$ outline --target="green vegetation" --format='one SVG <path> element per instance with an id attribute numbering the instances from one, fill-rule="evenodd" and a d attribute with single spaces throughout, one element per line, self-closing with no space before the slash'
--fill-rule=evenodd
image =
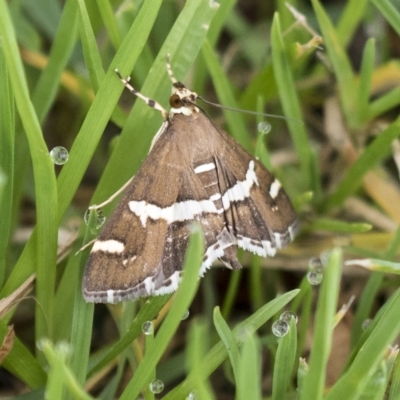
<path id="1" fill-rule="evenodd" d="M 399 45 L 400 9 L 388 0 L 329 2 L 292 0 L 290 10 L 282 0 L 273 3 L 257 0 L 246 2 L 198 0 L 65 0 L 0 0 L 0 345 L 0 397 L 31 399 L 137 399 L 237 399 L 310 400 L 400 399 L 400 364 L 395 341 L 400 332 L 400 235 L 399 134 L 400 80 Z M 140 92 L 167 107 L 171 86 L 165 67 L 168 52 L 175 76 L 203 97 L 223 105 L 272 114 L 286 119 L 254 116 L 204 106 L 208 113 L 247 149 L 273 169 L 293 201 L 302 222 L 302 230 L 295 242 L 272 259 L 266 260 L 240 253 L 244 270 L 230 271 L 214 268 L 201 280 L 196 279 L 203 243 L 201 232 L 193 234 L 186 258 L 184 279 L 176 294 L 109 306 L 88 304 L 82 299 L 81 280 L 89 249 L 77 251 L 97 235 L 95 214 L 90 214 L 88 227 L 81 222 L 88 205 L 103 202 L 132 176 L 141 164 L 162 121 L 161 114 L 125 92 L 113 69 L 118 68 Z M 287 309 L 299 316 L 297 326 L 293 318 L 287 335 L 278 339 L 271 333 L 271 325 Z M 305 278 L 310 258 L 321 257 L 324 267 L 322 284 L 313 288 Z M 69 150 L 69 161 L 61 167 L 54 165 L 48 153 L 57 145 Z M 160 394 L 151 393 L 148 383 L 157 378 L 166 386 Z M 273 127 L 267 135 L 257 134 L 257 124 L 266 121 Z M 143 335 L 142 324 L 153 320 L 155 334 Z M 354 294 L 356 298 L 346 311 L 338 311 Z M 116 202 L 103 208 L 109 216 Z M 189 319 L 181 319 L 189 308 Z"/>

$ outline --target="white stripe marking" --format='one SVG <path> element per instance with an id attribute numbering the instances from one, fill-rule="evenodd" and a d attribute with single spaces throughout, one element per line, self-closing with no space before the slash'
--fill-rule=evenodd
<path id="1" fill-rule="evenodd" d="M 217 194 L 212 195 L 208 200 L 189 200 L 175 203 L 168 207 L 162 208 L 144 201 L 129 201 L 129 207 L 132 212 L 139 217 L 144 228 L 147 222 L 147 217 L 154 220 L 161 219 L 166 220 L 169 224 L 173 222 L 191 220 L 203 213 L 208 213 L 221 214 L 224 210 L 228 210 L 232 202 L 241 201 L 250 196 L 250 190 L 254 182 L 258 187 L 258 181 L 254 170 L 255 166 L 254 161 L 250 160 L 249 167 L 244 181 L 238 181 L 233 187 L 228 189 L 222 197 L 223 209 L 217 209 L 214 202 L 217 198 Z"/>
<path id="2" fill-rule="evenodd" d="M 210 197 L 211 202 L 212 201 L 215 201 L 221 199 L 221 197 L 222 197 L 220 193 L 216 193 Z"/>
<path id="3" fill-rule="evenodd" d="M 281 186 L 281 184 L 279 180 L 277 179 L 275 179 L 272 183 L 270 187 L 269 193 L 272 198 L 274 199 L 278 196 Z"/>
<path id="4" fill-rule="evenodd" d="M 114 299 L 114 295 L 115 291 L 110 289 L 111 290 L 107 290 L 107 302 L 110 303 L 114 303 L 115 301 Z"/>
<path id="5" fill-rule="evenodd" d="M 259 186 L 258 180 L 254 170 L 255 166 L 254 162 L 252 159 L 249 164 L 249 168 L 246 174 L 246 179 L 243 181 L 238 181 L 233 187 L 228 189 L 222 197 L 223 207 L 226 210 L 228 210 L 231 202 L 241 201 L 250 196 L 250 190 L 254 183 Z"/>
<path id="6" fill-rule="evenodd" d="M 123 243 L 116 240 L 105 240 L 107 241 L 96 240 L 94 244 L 91 251 L 92 253 L 94 252 L 101 251 L 109 253 L 121 253 L 123 252 L 125 247 Z"/>
<path id="7" fill-rule="evenodd" d="M 204 164 L 200 165 L 195 168 L 194 167 L 194 171 L 197 175 L 198 174 L 212 170 L 216 168 L 215 164 L 213 163 L 207 163 L 209 164 Z"/>

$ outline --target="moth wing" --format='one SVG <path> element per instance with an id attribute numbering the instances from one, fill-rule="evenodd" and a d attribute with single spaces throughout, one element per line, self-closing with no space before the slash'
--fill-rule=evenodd
<path id="1" fill-rule="evenodd" d="M 152 218 L 158 210 L 167 210 L 170 205 L 170 199 L 177 199 L 180 190 L 179 185 L 170 182 L 180 182 L 184 167 L 173 162 L 178 157 L 174 141 L 166 130 L 160 137 L 136 174 L 128 186 L 114 211 L 106 223 L 94 244 L 87 262 L 83 280 L 83 294 L 86 301 L 114 303 L 123 300 L 156 294 L 156 290 L 166 278 L 163 274 L 161 262 L 163 256 L 168 228 L 168 220 L 161 218 Z M 151 202 L 155 206 L 151 209 L 145 206 Z"/>

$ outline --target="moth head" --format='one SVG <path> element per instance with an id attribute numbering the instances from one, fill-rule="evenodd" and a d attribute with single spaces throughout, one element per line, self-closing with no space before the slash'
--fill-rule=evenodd
<path id="1" fill-rule="evenodd" d="M 176 114 L 180 113 L 188 116 L 194 113 L 199 112 L 199 108 L 195 104 L 198 97 L 197 93 L 193 92 L 188 89 L 180 82 L 174 82 L 172 89 L 172 94 L 169 101 L 171 108 L 171 112 Z"/>

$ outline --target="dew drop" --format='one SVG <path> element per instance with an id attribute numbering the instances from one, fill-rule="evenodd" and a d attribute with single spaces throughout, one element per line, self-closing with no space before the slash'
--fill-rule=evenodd
<path id="1" fill-rule="evenodd" d="M 161 393 L 162 392 L 164 388 L 164 384 L 161 380 L 157 379 L 154 379 L 149 385 L 150 391 L 155 394 Z"/>
<path id="2" fill-rule="evenodd" d="M 268 134 L 271 130 L 271 125 L 267 122 L 260 122 L 258 125 L 258 131 L 262 134 Z"/>
<path id="3" fill-rule="evenodd" d="M 368 318 L 369 319 L 365 319 L 362 324 L 362 329 L 365 330 L 371 325 L 372 320 Z"/>
<path id="4" fill-rule="evenodd" d="M 142 324 L 142 331 L 145 335 L 149 335 L 153 334 L 154 330 L 152 321 L 147 321 Z"/>
<path id="5" fill-rule="evenodd" d="M 181 320 L 186 320 L 189 316 L 190 313 L 189 310 L 186 310 L 182 316 Z"/>
<path id="6" fill-rule="evenodd" d="M 102 209 L 96 209 L 97 216 L 96 225 L 96 229 L 99 229 L 105 222 L 106 221 L 106 217 L 103 212 Z M 87 226 L 89 223 L 90 211 L 89 209 L 85 212 L 84 217 L 84 221 Z"/>
<path id="7" fill-rule="evenodd" d="M 185 400 L 197 400 L 198 398 L 196 392 L 197 391 L 192 390 L 194 391 L 191 391 L 188 395 Z"/>
<path id="8" fill-rule="evenodd" d="M 45 338 L 43 338 L 39 340 L 36 343 L 36 347 L 41 351 L 43 351 L 44 347 L 50 343 L 49 339 Z"/>
<path id="9" fill-rule="evenodd" d="M 308 282 L 312 285 L 318 285 L 322 282 L 323 276 L 323 265 L 320 258 L 316 257 L 314 257 L 309 260 L 308 267 L 307 278 Z"/>
<path id="10" fill-rule="evenodd" d="M 50 152 L 50 156 L 53 163 L 59 165 L 63 165 L 67 162 L 69 158 L 69 154 L 67 149 L 61 146 L 55 146 Z"/>
<path id="11" fill-rule="evenodd" d="M 296 324 L 297 324 L 298 320 L 298 318 L 296 314 L 290 311 L 284 311 L 280 316 L 280 320 L 286 321 L 290 326 L 290 323 L 292 318 L 294 319 Z"/>
<path id="12" fill-rule="evenodd" d="M 322 268 L 323 266 L 323 265 L 320 258 L 316 257 L 312 257 L 309 261 L 308 264 L 308 268 L 311 269 Z"/>
<path id="13" fill-rule="evenodd" d="M 4 187 L 6 185 L 7 181 L 8 181 L 7 176 L 0 167 L 0 187 Z"/>
<path id="14" fill-rule="evenodd" d="M 322 266 L 326 267 L 328 263 L 331 253 L 331 251 L 325 251 L 320 254 L 320 259 Z"/>
<path id="15" fill-rule="evenodd" d="M 323 276 L 322 270 L 318 269 L 312 269 L 314 270 L 309 270 L 307 274 L 307 278 L 308 282 L 312 285 L 318 285 L 322 282 Z"/>
<path id="16" fill-rule="evenodd" d="M 277 337 L 282 337 L 286 335 L 288 333 L 289 329 L 289 324 L 285 320 L 279 319 L 272 324 L 272 333 Z"/>

